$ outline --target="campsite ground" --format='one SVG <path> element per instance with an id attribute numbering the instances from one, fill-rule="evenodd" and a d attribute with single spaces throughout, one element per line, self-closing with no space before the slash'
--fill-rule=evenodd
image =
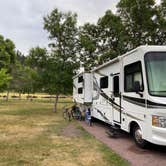
<path id="1" fill-rule="evenodd" d="M 62 108 L 65 104 L 60 102 L 57 113 L 53 113 L 52 110 L 53 105 L 52 102 L 40 100 L 35 99 L 34 101 L 18 100 L 19 99 L 6 102 L 1 99 L 0 110 L 0 165 L 25 165 L 56 166 L 94 166 L 118 166 L 122 165 L 123 166 L 128 165 L 128 162 L 124 160 L 112 151 L 106 146 L 87 133 L 77 122 L 68 122 L 63 119 L 62 114 Z"/>
<path id="2" fill-rule="evenodd" d="M 161 166 L 165 165 L 166 161 L 165 154 L 166 156 L 166 147 L 162 146 L 152 145 L 154 144 L 149 144 L 147 148 L 146 149 L 142 149 L 136 146 L 131 135 L 122 131 L 121 130 L 116 138 L 113 138 L 109 137 L 106 131 L 110 130 L 109 129 L 109 126 L 99 121 L 95 121 L 97 122 L 93 122 L 93 127 L 90 127 L 85 124 L 86 123 L 80 122 L 80 123 L 82 127 L 92 135 L 105 144 L 122 157 L 127 160 L 128 160 L 131 165 L 132 166 Z"/>

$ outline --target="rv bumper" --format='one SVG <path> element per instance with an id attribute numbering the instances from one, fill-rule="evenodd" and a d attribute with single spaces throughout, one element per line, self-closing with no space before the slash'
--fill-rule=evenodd
<path id="1" fill-rule="evenodd" d="M 152 130 L 152 137 L 150 142 L 154 143 L 155 144 L 162 145 L 166 146 L 166 128 L 154 127 L 153 125 Z"/>

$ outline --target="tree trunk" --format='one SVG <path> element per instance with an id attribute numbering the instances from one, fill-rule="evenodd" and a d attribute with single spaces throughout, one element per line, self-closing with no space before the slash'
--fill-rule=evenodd
<path id="1" fill-rule="evenodd" d="M 53 112 L 56 113 L 57 111 L 57 105 L 59 97 L 58 93 L 55 98 L 54 107 Z"/>
<path id="2" fill-rule="evenodd" d="M 28 93 L 27 100 L 29 100 L 29 91 Z"/>
<path id="3" fill-rule="evenodd" d="M 31 93 L 30 100 L 31 101 L 33 101 L 33 98 L 34 94 L 32 95 Z"/>
<path id="4" fill-rule="evenodd" d="M 6 102 L 7 101 L 9 100 L 9 90 L 7 90 Z"/>
<path id="5" fill-rule="evenodd" d="M 19 92 L 19 100 L 21 100 L 21 92 Z"/>
<path id="6" fill-rule="evenodd" d="M 50 103 L 52 100 L 52 95 L 50 95 Z"/>

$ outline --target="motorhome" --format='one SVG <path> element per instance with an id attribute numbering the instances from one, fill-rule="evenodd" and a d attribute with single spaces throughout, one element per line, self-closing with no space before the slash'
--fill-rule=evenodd
<path id="1" fill-rule="evenodd" d="M 80 104 L 81 107 L 88 104 L 91 108 L 92 117 L 96 118 L 124 131 L 132 133 L 135 141 L 138 146 L 143 147 L 149 142 L 160 145 L 166 145 L 166 46 L 141 46 L 125 54 L 107 62 L 104 64 L 95 68 L 88 73 L 81 73 L 74 77 L 73 97 L 76 102 Z"/>

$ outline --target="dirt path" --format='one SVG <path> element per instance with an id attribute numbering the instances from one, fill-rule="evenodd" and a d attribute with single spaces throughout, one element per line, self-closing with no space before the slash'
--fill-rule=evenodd
<path id="1" fill-rule="evenodd" d="M 93 123 L 95 124 L 91 127 L 90 127 L 84 122 L 80 122 L 80 123 L 84 129 L 88 131 L 89 133 L 93 135 L 99 140 L 104 143 L 117 153 L 121 155 L 122 157 L 130 162 L 132 166 L 162 166 L 166 165 L 166 147 L 157 146 L 153 145 L 150 145 L 148 149 L 144 150 L 137 147 L 136 146 L 131 137 L 129 134 L 123 133 L 121 133 L 119 138 L 111 138 L 106 134 L 106 130 L 108 130 L 108 128 L 106 125 L 98 123 Z"/>

